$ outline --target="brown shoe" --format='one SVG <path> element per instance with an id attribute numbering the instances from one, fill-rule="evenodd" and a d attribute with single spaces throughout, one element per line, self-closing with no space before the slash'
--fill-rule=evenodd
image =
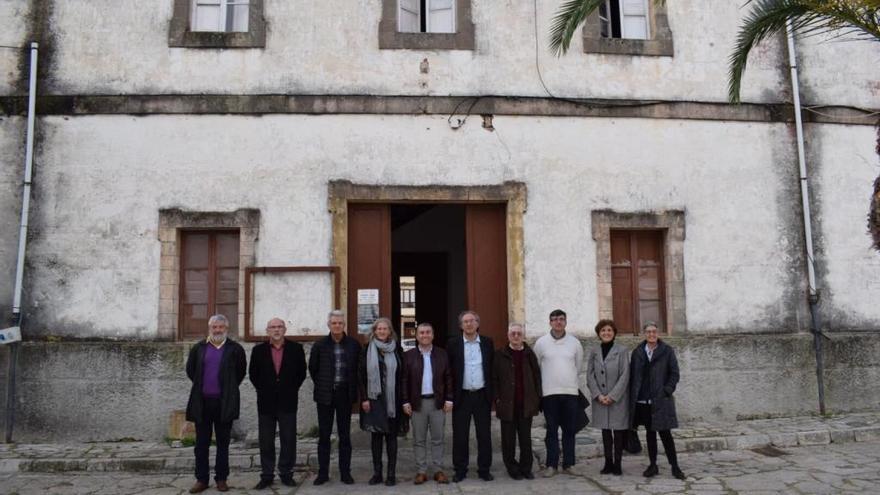
<path id="1" fill-rule="evenodd" d="M 447 476 L 444 472 L 440 471 L 439 471 L 434 474 L 434 479 L 437 483 L 444 484 L 448 484 L 449 480 Z"/>
<path id="2" fill-rule="evenodd" d="M 224 480 L 222 481 L 217 481 L 216 486 L 217 490 L 221 492 L 225 492 L 229 491 L 229 487 L 226 481 Z"/>
<path id="3" fill-rule="evenodd" d="M 414 479 L 414 484 L 419 485 L 425 483 L 428 479 L 425 473 L 418 473 Z"/>
<path id="4" fill-rule="evenodd" d="M 200 493 L 206 490 L 209 486 L 208 484 L 200 481 L 198 481 L 189 489 L 189 493 L 193 494 Z"/>

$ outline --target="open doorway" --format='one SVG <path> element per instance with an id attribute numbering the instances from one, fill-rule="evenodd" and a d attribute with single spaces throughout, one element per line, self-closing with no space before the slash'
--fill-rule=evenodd
<path id="1" fill-rule="evenodd" d="M 390 207 L 391 225 L 392 318 L 406 344 L 414 346 L 415 327 L 419 322 L 430 322 L 434 328 L 436 345 L 443 346 L 456 329 L 458 312 L 467 305 L 466 282 L 465 205 L 455 204 L 395 204 Z"/>

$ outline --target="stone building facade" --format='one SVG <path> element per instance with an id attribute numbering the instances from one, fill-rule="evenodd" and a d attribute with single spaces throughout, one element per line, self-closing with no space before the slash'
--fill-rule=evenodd
<path id="1" fill-rule="evenodd" d="M 594 346 L 593 326 L 599 317 L 629 318 L 629 328 L 656 317 L 679 352 L 684 375 L 678 395 L 683 418 L 708 420 L 811 413 L 817 410 L 816 377 L 806 293 L 805 249 L 792 98 L 784 41 L 776 38 L 757 47 L 745 76 L 742 106 L 726 104 L 727 57 L 744 11 L 727 0 L 647 2 L 642 24 L 649 39 L 603 38 L 601 19 L 591 17 L 566 56 L 556 58 L 545 46 L 556 1 L 432 0 L 411 20 L 396 0 L 328 0 L 320 2 L 253 0 L 243 9 L 219 0 L 216 12 L 187 0 L 4 0 L 0 9 L 0 45 L 0 68 L 0 314 L 10 317 L 21 202 L 26 118 L 28 42 L 40 42 L 34 181 L 26 264 L 16 432 L 20 440 L 163 438 L 171 410 L 184 408 L 188 385 L 182 370 L 187 350 L 200 331 L 189 326 L 217 308 L 229 313 L 241 340 L 258 340 L 265 319 L 278 314 L 304 342 L 324 333 L 323 317 L 332 306 L 356 310 L 358 290 L 378 289 L 380 312 L 399 315 L 398 276 L 412 275 L 426 310 L 453 336 L 456 313 L 465 306 L 486 307 L 487 332 L 502 332 L 506 321 L 524 321 L 532 339 L 547 330 L 547 313 L 560 306 L 569 313 L 569 329 Z M 816 37 L 797 40 L 821 314 L 825 333 L 826 394 L 830 412 L 878 409 L 880 396 L 870 392 L 880 377 L 880 256 L 870 250 L 864 219 L 879 161 L 874 151 L 880 56 L 875 42 L 826 42 Z M 256 424 L 253 393 L 245 383 L 243 429 Z M 314 424 L 309 390 L 302 390 L 300 429 Z M 7 350 L 0 347 L 0 374 L 6 374 Z"/>

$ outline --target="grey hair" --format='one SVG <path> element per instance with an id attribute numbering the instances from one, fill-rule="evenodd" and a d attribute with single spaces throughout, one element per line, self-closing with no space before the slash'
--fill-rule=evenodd
<path id="1" fill-rule="evenodd" d="M 208 323 L 209 327 L 216 323 L 223 323 L 227 327 L 229 327 L 229 321 L 225 315 L 219 314 L 215 314 L 209 318 Z"/>
<path id="2" fill-rule="evenodd" d="M 328 313 L 327 319 L 328 323 L 332 317 L 340 317 L 344 319 L 345 319 L 345 314 L 342 310 L 336 309 L 334 309 Z"/>
<path id="3" fill-rule="evenodd" d="M 656 322 L 648 320 L 642 327 L 642 331 L 645 331 L 647 328 L 652 327 L 656 328 L 658 331 L 660 328 Z"/>
<path id="4" fill-rule="evenodd" d="M 480 321 L 480 318 L 477 312 L 472 310 L 464 310 L 459 314 L 458 319 L 459 326 L 461 326 L 462 322 L 464 316 L 470 314 L 474 316 L 478 325 L 479 325 Z"/>
<path id="5" fill-rule="evenodd" d="M 523 331 L 523 334 L 525 334 L 525 328 L 524 324 L 517 322 L 513 322 L 508 325 L 508 332 L 513 329 L 513 328 L 518 327 Z"/>

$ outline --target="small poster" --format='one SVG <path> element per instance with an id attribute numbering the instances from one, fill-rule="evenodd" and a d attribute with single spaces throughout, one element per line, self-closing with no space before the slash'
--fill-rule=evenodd
<path id="1" fill-rule="evenodd" d="M 359 289 L 357 292 L 357 315 L 358 333 L 362 335 L 369 334 L 372 325 L 379 317 L 379 289 Z"/>

